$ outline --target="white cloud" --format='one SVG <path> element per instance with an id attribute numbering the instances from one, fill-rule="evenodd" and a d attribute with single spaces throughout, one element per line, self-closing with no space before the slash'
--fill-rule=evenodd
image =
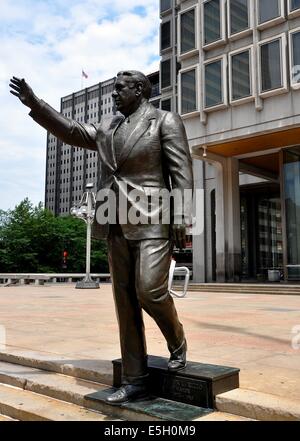
<path id="1" fill-rule="evenodd" d="M 14 75 L 26 78 L 38 96 L 43 98 L 58 109 L 61 97 L 81 88 L 81 68 L 85 70 L 89 76 L 84 85 L 86 87 L 114 76 L 120 69 L 135 69 L 150 73 L 158 68 L 158 35 L 159 23 L 158 0 L 150 0 L 71 0 L 1 0 L 0 31 L 1 42 L 0 49 L 0 103 L 1 107 L 0 130 L 0 208 L 5 209 L 10 208 L 27 196 L 35 203 L 44 198 L 45 157 L 46 133 L 28 117 L 29 109 L 21 105 L 16 98 L 9 94 L 8 88 L 9 78 Z"/>

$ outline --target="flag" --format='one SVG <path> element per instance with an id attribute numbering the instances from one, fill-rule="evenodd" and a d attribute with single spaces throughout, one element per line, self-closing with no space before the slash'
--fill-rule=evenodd
<path id="1" fill-rule="evenodd" d="M 88 76 L 82 69 L 82 77 L 87 78 L 88 78 Z"/>

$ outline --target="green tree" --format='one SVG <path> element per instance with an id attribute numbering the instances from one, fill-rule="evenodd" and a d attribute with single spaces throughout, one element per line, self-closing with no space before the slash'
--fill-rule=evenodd
<path id="1" fill-rule="evenodd" d="M 85 272 L 85 259 L 86 227 L 83 221 L 68 216 L 64 217 L 56 217 L 48 210 L 43 208 L 41 203 L 35 207 L 28 199 L 24 199 L 14 210 L 0 211 L 0 272 Z M 98 240 L 92 242 L 91 269 L 95 272 L 108 272 L 106 242 Z M 68 253 L 67 262 L 67 268 L 63 268 L 63 253 L 65 249 Z"/>

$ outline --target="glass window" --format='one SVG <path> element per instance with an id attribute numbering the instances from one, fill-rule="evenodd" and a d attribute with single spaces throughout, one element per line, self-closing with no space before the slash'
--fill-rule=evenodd
<path id="1" fill-rule="evenodd" d="M 161 88 L 165 88 L 171 86 L 171 61 L 169 58 L 168 60 L 162 61 L 161 64 Z"/>
<path id="2" fill-rule="evenodd" d="M 292 54 L 291 52 L 292 62 L 292 67 L 291 71 L 292 75 L 292 82 L 293 84 L 298 83 L 300 83 L 300 30 L 299 32 L 295 32 L 291 34 L 291 48 Z"/>
<path id="3" fill-rule="evenodd" d="M 166 22 L 161 24 L 161 50 L 163 50 L 169 48 L 171 45 L 171 22 L 169 21 Z"/>
<path id="4" fill-rule="evenodd" d="M 282 40 L 278 39 L 265 44 L 262 44 L 260 48 L 261 68 L 261 92 L 265 92 L 274 89 L 283 87 L 282 80 L 281 52 L 281 41 Z"/>
<path id="5" fill-rule="evenodd" d="M 204 12 L 204 44 L 206 45 L 221 39 L 221 9 L 220 0 L 209 0 L 203 4 Z"/>
<path id="6" fill-rule="evenodd" d="M 298 9 L 300 9 L 300 0 L 290 0 L 290 12 L 292 12 Z"/>
<path id="7" fill-rule="evenodd" d="M 157 80 L 158 82 L 152 83 L 151 98 L 156 97 L 156 96 L 160 95 L 159 84 L 159 77 Z"/>
<path id="8" fill-rule="evenodd" d="M 300 147 L 287 150 L 283 150 L 284 154 L 284 164 L 283 168 L 284 182 L 284 198 L 285 202 L 286 224 L 287 251 L 288 271 L 288 275 L 289 279 L 300 280 L 300 212 L 299 208 L 300 204 Z"/>
<path id="9" fill-rule="evenodd" d="M 197 98 L 196 93 L 197 95 L 196 86 L 196 70 L 192 68 L 192 70 L 181 73 L 181 114 L 189 113 L 197 110 Z"/>
<path id="10" fill-rule="evenodd" d="M 161 6 L 161 12 L 167 11 L 167 10 L 171 8 L 171 0 L 161 0 L 160 4 Z"/>
<path id="11" fill-rule="evenodd" d="M 167 111 L 171 111 L 171 98 L 163 100 L 161 102 L 161 109 Z"/>
<path id="12" fill-rule="evenodd" d="M 280 0 L 259 0 L 258 5 L 259 11 L 258 9 L 258 14 L 259 24 L 269 21 L 276 18 L 280 16 Z"/>
<path id="13" fill-rule="evenodd" d="M 222 60 L 217 60 L 219 61 L 212 62 L 205 65 L 205 107 L 207 108 L 215 106 L 223 103 L 222 78 Z"/>
<path id="14" fill-rule="evenodd" d="M 180 22 L 181 48 L 181 53 L 185 53 L 196 48 L 195 33 L 195 9 L 192 9 L 182 14 L 181 15 Z"/>
<path id="15" fill-rule="evenodd" d="M 243 31 L 244 30 L 248 29 L 250 25 L 249 20 L 249 0 L 230 0 L 229 6 L 230 8 L 230 35 L 235 34 Z"/>
<path id="16" fill-rule="evenodd" d="M 251 88 L 250 57 L 251 52 L 249 48 L 249 50 L 232 55 L 231 60 L 231 69 L 232 91 L 232 100 L 236 100 L 251 96 L 252 94 Z"/>

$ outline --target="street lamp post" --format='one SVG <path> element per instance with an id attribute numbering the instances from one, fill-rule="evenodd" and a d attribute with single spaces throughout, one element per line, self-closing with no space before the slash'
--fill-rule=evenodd
<path id="1" fill-rule="evenodd" d="M 99 288 L 99 283 L 94 281 L 91 277 L 90 272 L 91 245 L 91 228 L 93 221 L 94 217 L 95 209 L 94 210 L 96 200 L 95 195 L 92 190 L 94 186 L 93 182 L 86 185 L 86 190 L 83 195 L 80 201 L 78 206 L 72 207 L 70 211 L 71 215 L 84 220 L 87 226 L 86 235 L 86 274 L 83 280 L 77 282 L 76 287 L 78 289 L 94 289 Z"/>

